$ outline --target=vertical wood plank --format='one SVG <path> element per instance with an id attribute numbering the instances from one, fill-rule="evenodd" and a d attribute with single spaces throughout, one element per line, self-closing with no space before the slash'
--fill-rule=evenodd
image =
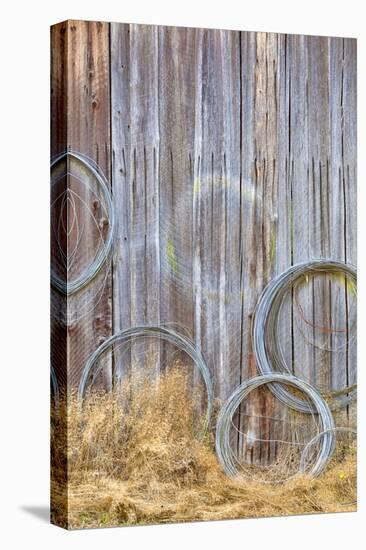
<path id="1" fill-rule="evenodd" d="M 327 38 L 321 37 L 310 37 L 306 38 L 308 61 L 308 103 L 309 131 L 308 135 L 309 149 L 309 199 L 309 214 L 310 259 L 317 258 L 326 258 L 330 256 L 330 192 L 329 169 L 330 147 L 330 129 L 329 122 L 330 116 L 329 49 L 329 42 Z M 331 336 L 327 333 L 331 325 L 331 290 L 329 277 L 321 276 L 310 281 L 312 288 L 312 301 L 314 331 L 313 352 L 313 372 L 311 376 L 311 381 L 320 388 L 329 389 L 330 385 L 331 365 L 332 354 L 328 351 L 331 347 Z M 320 344 L 318 344 L 319 332 L 321 332 Z M 344 230 L 341 225 L 340 232 Z"/>
<path id="2" fill-rule="evenodd" d="M 51 76 L 50 80 L 51 94 L 51 158 L 67 147 L 67 45 L 68 40 L 67 23 L 63 22 L 51 27 L 50 41 L 51 53 Z M 65 324 L 61 321 L 65 316 L 67 309 L 67 299 L 51 287 L 50 356 L 51 366 L 54 370 L 61 393 L 67 388 L 67 332 Z M 50 504 L 50 518 L 52 523 L 58 511 L 67 517 L 68 507 L 68 493 L 67 489 L 68 469 L 66 454 L 64 460 L 55 459 L 51 439 L 50 458 L 50 475 L 51 481 Z M 62 432 L 57 434 L 59 438 L 67 442 L 67 422 L 61 422 Z M 66 420 L 67 416 L 66 403 L 63 399 L 57 413 Z M 53 262 L 58 259 L 58 253 L 53 248 L 51 239 L 51 270 L 53 266 Z M 52 415 L 52 402 L 51 404 L 51 431 L 56 429 L 55 419 Z"/>
<path id="3" fill-rule="evenodd" d="M 196 80 L 195 56 L 197 49 L 196 30 L 172 27 L 159 27 L 158 41 L 159 45 L 159 124 L 160 145 L 159 152 L 160 215 L 159 219 L 160 229 L 160 310 L 161 322 L 171 324 L 179 330 L 194 338 L 193 324 L 194 306 L 192 249 L 193 245 L 193 218 L 192 205 L 194 189 L 193 173 L 195 161 L 194 154 L 195 104 Z M 163 345 L 162 350 L 162 361 L 166 362 L 173 351 L 170 346 Z M 186 357 L 176 354 L 177 359 L 183 362 L 187 361 Z"/>
<path id="4" fill-rule="evenodd" d="M 314 226 L 310 218 L 312 211 L 309 205 L 311 191 L 309 185 L 309 178 L 312 173 L 309 149 L 308 136 L 313 130 L 309 127 L 309 106 L 308 95 L 309 87 L 307 83 L 308 68 L 307 45 L 307 38 L 303 36 L 287 36 L 288 77 L 289 109 L 288 164 L 290 183 L 291 205 L 291 254 L 292 264 L 311 259 L 310 238 L 311 231 Z M 292 298 L 292 325 L 290 329 L 292 333 L 292 369 L 293 373 L 311 381 L 313 370 L 313 357 L 312 350 L 304 344 L 301 337 L 295 339 L 295 324 L 293 302 Z M 312 318 L 312 299 L 308 284 L 298 292 L 299 301 L 303 306 L 306 314 Z"/>
<path id="5" fill-rule="evenodd" d="M 277 256 L 278 180 L 278 106 L 279 102 L 278 83 L 278 45 L 277 36 L 273 34 L 242 32 L 242 40 L 242 182 L 242 268 L 243 322 L 242 341 L 243 357 L 241 369 L 241 376 L 243 380 L 253 377 L 257 372 L 251 339 L 251 327 L 254 310 L 259 296 L 264 287 L 276 272 Z M 267 464 L 272 451 L 270 443 L 259 444 L 255 439 L 270 439 L 276 436 L 271 432 L 269 419 L 274 413 L 274 402 L 269 392 L 255 392 L 243 408 L 242 431 L 247 432 L 254 437 L 238 443 L 244 444 L 244 453 L 246 460 Z"/>
<path id="6" fill-rule="evenodd" d="M 200 30 L 198 40 L 199 47 L 196 53 L 195 140 L 195 183 L 193 203 L 194 213 L 194 279 L 195 297 L 199 296 L 195 309 L 195 329 L 196 341 L 212 366 L 216 385 L 217 396 L 222 399 L 227 397 L 239 380 L 241 315 L 240 284 L 240 113 L 240 61 L 239 34 L 234 32 Z"/>
<path id="7" fill-rule="evenodd" d="M 119 236 L 113 269 L 114 273 L 114 299 L 116 303 L 114 309 L 115 331 L 132 326 L 150 324 L 155 325 L 160 323 L 159 300 L 159 189 L 158 172 L 159 150 L 158 94 L 158 28 L 153 26 L 112 24 L 111 34 L 112 58 L 112 117 L 113 183 L 115 202 L 119 216 Z M 159 359 L 154 351 L 155 345 L 146 347 L 142 344 L 134 344 L 132 348 L 135 367 L 141 368 L 149 362 L 156 362 L 155 368 L 159 368 Z M 116 368 L 120 370 L 125 368 L 121 362 L 117 361 Z"/>
<path id="8" fill-rule="evenodd" d="M 65 22 L 51 27 L 51 132 L 51 158 L 67 148 L 67 44 L 68 40 L 67 23 Z M 67 338 L 66 325 L 61 321 L 65 316 L 67 309 L 67 301 L 65 296 L 61 295 L 51 287 L 51 358 L 51 362 L 57 378 L 59 387 L 63 389 L 67 387 Z M 51 268 L 53 267 L 52 263 L 58 260 L 58 250 L 53 250 L 51 240 Z"/>
<path id="9" fill-rule="evenodd" d="M 131 296 L 130 273 L 130 253 L 131 241 L 130 220 L 131 216 L 130 209 L 130 171 L 129 162 L 131 149 L 129 135 L 131 126 L 130 121 L 130 38 L 129 25 L 111 23 L 111 127 L 112 157 L 112 174 L 113 196 L 117 214 L 117 230 L 113 266 L 113 321 L 115 332 L 131 327 Z"/>
<path id="10" fill-rule="evenodd" d="M 347 261 L 345 244 L 347 230 L 346 226 L 343 167 L 343 154 L 344 150 L 343 143 L 344 111 L 343 107 L 344 69 L 344 39 L 330 38 L 329 43 L 329 73 L 330 95 L 330 131 L 331 153 L 329 165 L 329 172 L 330 186 L 329 190 L 330 200 L 330 251 L 331 257 L 343 261 Z M 336 390 L 347 386 L 347 332 L 331 335 L 330 346 L 336 350 L 332 355 L 331 376 L 331 388 Z M 331 327 L 347 329 L 347 303 L 346 292 L 342 285 L 342 277 L 335 287 L 338 296 L 333 296 L 331 307 Z"/>
<path id="11" fill-rule="evenodd" d="M 110 27 L 111 63 L 111 137 L 112 159 L 112 181 L 114 202 L 117 215 L 117 228 L 113 264 L 113 325 L 115 333 L 131 327 L 131 272 L 130 255 L 131 242 L 130 181 L 130 156 L 131 148 L 129 136 L 131 124 L 130 107 L 130 34 L 129 25 L 111 23 Z M 124 374 L 124 364 L 130 364 L 130 351 L 125 352 L 123 364 L 121 353 L 115 350 L 114 365 L 115 374 L 119 376 Z"/>
<path id="12" fill-rule="evenodd" d="M 357 41 L 353 39 L 343 39 L 343 81 L 342 110 L 343 130 L 342 134 L 343 150 L 343 174 L 345 229 L 345 261 L 357 265 L 357 109 Z M 354 290 L 346 286 L 347 326 L 350 332 L 350 338 L 347 347 L 347 381 L 350 386 L 357 382 L 357 359 L 356 322 L 357 316 L 356 309 L 357 305 Z M 355 423 L 356 419 L 351 417 L 350 422 Z M 356 415 L 354 410 L 351 415 Z"/>
<path id="13" fill-rule="evenodd" d="M 98 164 L 108 180 L 110 180 L 110 101 L 109 78 L 109 24 L 97 22 L 68 21 L 68 55 L 67 78 L 68 82 L 67 97 L 67 144 L 69 148 L 81 152 Z M 96 296 L 91 286 L 84 292 L 68 299 L 68 307 L 80 308 L 82 303 L 88 302 L 92 306 L 87 314 L 68 327 L 68 356 L 69 384 L 77 385 L 84 365 L 88 357 L 112 332 L 111 299 L 111 275 L 104 272 L 102 276 L 106 277 L 102 293 Z M 103 370 L 103 384 L 108 388 L 111 384 L 111 360 L 106 360 Z M 90 248 L 95 246 L 93 229 L 88 219 L 84 219 L 85 229 Z M 86 212 L 79 211 L 78 216 L 81 221 Z M 104 269 L 110 269 L 109 259 Z M 98 223 L 103 222 L 96 213 Z M 92 284 L 99 284 L 95 279 Z"/>

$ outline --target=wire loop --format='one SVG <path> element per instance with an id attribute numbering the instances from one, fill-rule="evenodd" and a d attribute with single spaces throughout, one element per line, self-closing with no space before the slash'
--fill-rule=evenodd
<path id="1" fill-rule="evenodd" d="M 102 268 L 112 249 L 115 230 L 115 216 L 114 207 L 108 183 L 104 175 L 96 163 L 84 155 L 75 151 L 69 150 L 54 157 L 51 162 L 51 187 L 52 185 L 52 173 L 59 163 L 65 159 L 68 163 L 70 158 L 78 161 L 90 172 L 95 179 L 100 189 L 106 205 L 108 213 L 108 229 L 104 244 L 88 267 L 81 272 L 76 278 L 70 281 L 65 281 L 55 274 L 51 267 L 51 285 L 56 289 L 63 294 L 68 295 L 74 294 L 85 287 L 92 281 Z"/>
<path id="2" fill-rule="evenodd" d="M 332 414 L 326 402 L 315 388 L 306 382 L 293 376 L 276 373 L 258 376 L 245 381 L 239 386 L 234 391 L 222 407 L 217 421 L 215 446 L 218 459 L 227 475 L 233 478 L 239 477 L 239 473 L 235 463 L 236 461 L 235 456 L 230 444 L 230 430 L 235 412 L 243 400 L 247 397 L 250 392 L 259 387 L 267 384 L 270 385 L 274 383 L 284 385 L 290 386 L 302 392 L 313 402 L 315 412 L 319 415 L 322 432 L 325 432 L 320 450 L 309 474 L 315 476 L 319 475 L 324 468 L 334 450 L 334 436 L 332 431 L 335 426 Z"/>
<path id="3" fill-rule="evenodd" d="M 264 375 L 276 372 L 292 374 L 287 366 L 279 345 L 278 330 L 278 320 L 280 308 L 285 295 L 299 278 L 306 274 L 323 273 L 341 273 L 350 278 L 353 283 L 357 284 L 356 268 L 350 264 L 336 261 L 319 259 L 300 263 L 292 266 L 270 282 L 261 294 L 255 310 L 252 328 L 252 342 L 257 364 L 260 373 Z M 271 384 L 270 388 L 273 394 L 282 402 L 296 411 L 307 413 L 314 412 L 313 406 L 294 395 L 285 388 L 276 384 Z M 343 388 L 341 392 L 334 392 L 334 397 L 337 397 L 337 401 L 330 405 L 332 409 L 347 406 L 354 396 L 350 395 L 355 385 Z"/>
<path id="4" fill-rule="evenodd" d="M 207 396 L 207 407 L 202 430 L 200 434 L 201 439 L 205 434 L 209 425 L 212 413 L 213 395 L 213 386 L 210 372 L 208 368 L 201 352 L 190 339 L 183 335 L 176 332 L 170 328 L 162 326 L 137 326 L 125 330 L 114 335 L 107 339 L 89 358 L 86 363 L 79 383 L 78 394 L 81 400 L 84 398 L 88 385 L 92 377 L 95 377 L 102 367 L 98 363 L 100 358 L 105 352 L 112 351 L 115 344 L 138 338 L 159 338 L 172 344 L 187 354 L 195 364 L 202 376 L 206 388 Z"/>

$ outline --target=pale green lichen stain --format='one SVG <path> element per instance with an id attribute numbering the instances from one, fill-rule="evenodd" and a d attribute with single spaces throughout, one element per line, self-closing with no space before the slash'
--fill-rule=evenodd
<path id="1" fill-rule="evenodd" d="M 340 273 L 341 274 L 332 273 L 331 275 L 330 273 L 331 280 L 335 283 L 337 283 L 340 287 L 344 287 L 345 281 L 346 283 L 346 289 L 349 294 L 356 296 L 357 294 L 357 287 L 356 282 L 351 279 Z M 303 280 L 304 278 L 307 285 L 309 282 L 309 273 L 308 275 L 307 273 L 303 275 Z"/>
<path id="2" fill-rule="evenodd" d="M 274 226 L 272 226 L 270 238 L 270 264 L 271 262 L 271 265 L 275 258 L 276 248 L 276 231 Z"/>
<path id="3" fill-rule="evenodd" d="M 200 191 L 200 181 L 197 177 L 194 181 L 193 186 L 193 191 L 194 195 L 195 193 L 199 193 Z"/>
<path id="4" fill-rule="evenodd" d="M 176 276 L 178 272 L 177 261 L 174 244 L 172 240 L 168 238 L 167 245 L 167 256 L 168 264 L 171 270 L 174 274 Z"/>
<path id="5" fill-rule="evenodd" d="M 226 188 L 230 187 L 230 181 L 221 175 L 214 175 L 212 179 L 204 179 L 202 183 L 203 185 L 203 191 L 209 192 L 212 184 L 212 188 Z M 193 184 L 193 194 L 201 193 L 201 178 L 195 178 Z"/>
<path id="6" fill-rule="evenodd" d="M 341 286 L 343 286 L 346 281 L 346 289 L 349 294 L 356 296 L 357 294 L 357 287 L 356 282 L 351 279 L 343 274 L 333 274 L 333 279 Z"/>
<path id="7" fill-rule="evenodd" d="M 351 294 L 356 296 L 357 294 L 357 289 L 355 281 L 351 280 L 352 279 L 347 278 L 347 291 Z"/>

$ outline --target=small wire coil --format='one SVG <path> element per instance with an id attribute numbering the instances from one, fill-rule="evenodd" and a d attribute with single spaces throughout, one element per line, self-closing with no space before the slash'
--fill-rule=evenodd
<path id="1" fill-rule="evenodd" d="M 355 429 L 347 427 L 333 427 L 323 431 L 317 434 L 307 443 L 302 452 L 300 462 L 300 472 L 304 474 L 307 473 L 308 467 L 308 457 L 310 453 L 311 448 L 315 445 L 326 435 L 330 433 L 336 434 L 340 432 L 345 433 L 353 434 L 357 437 L 357 432 Z M 327 463 L 331 459 L 331 455 L 329 455 Z M 324 467 L 328 464 L 325 462 Z"/>
<path id="2" fill-rule="evenodd" d="M 300 462 L 300 472 L 306 475 L 308 467 L 308 456 L 310 449 L 320 441 L 326 434 L 331 432 L 334 434 L 341 432 L 342 433 L 348 433 L 357 436 L 357 430 L 347 427 L 334 427 L 318 434 L 307 443 L 302 452 Z M 358 500 L 354 500 L 349 502 L 341 503 L 342 506 L 351 506 L 356 504 Z M 327 462 L 329 462 L 331 457 L 330 455 Z M 323 470 L 326 466 L 325 463 Z"/>

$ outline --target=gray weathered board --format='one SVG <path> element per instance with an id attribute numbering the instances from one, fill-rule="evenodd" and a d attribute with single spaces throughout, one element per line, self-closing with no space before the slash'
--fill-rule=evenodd
<path id="1" fill-rule="evenodd" d="M 52 155 L 70 147 L 90 156 L 100 165 L 111 184 L 117 214 L 118 232 L 103 297 L 96 302 L 93 314 L 68 328 L 68 350 L 53 356 L 58 377 L 65 379 L 65 356 L 69 383 L 77 384 L 86 359 L 107 336 L 134 325 L 173 322 L 186 327 L 203 352 L 213 376 L 216 396 L 224 400 L 239 382 L 257 373 L 251 342 L 251 320 L 258 296 L 270 279 L 297 261 L 326 257 L 356 263 L 356 41 L 352 39 L 125 24 L 70 21 L 52 27 Z M 323 387 L 338 388 L 355 379 L 355 346 L 345 343 L 337 354 L 307 344 L 296 329 L 294 308 L 291 299 L 282 310 L 283 353 L 294 372 Z M 351 315 L 349 290 L 346 284 L 334 293 L 334 281 L 311 281 L 297 292 L 305 316 L 316 326 L 345 327 Z M 270 420 L 276 407 L 272 399 L 259 396 L 251 400 L 251 429 L 269 440 L 277 429 Z M 268 461 L 273 447 L 250 449 L 249 459 Z M 106 364 L 104 382 L 110 384 L 113 363 Z M 52 336 L 57 341 L 64 333 L 56 323 Z"/>

